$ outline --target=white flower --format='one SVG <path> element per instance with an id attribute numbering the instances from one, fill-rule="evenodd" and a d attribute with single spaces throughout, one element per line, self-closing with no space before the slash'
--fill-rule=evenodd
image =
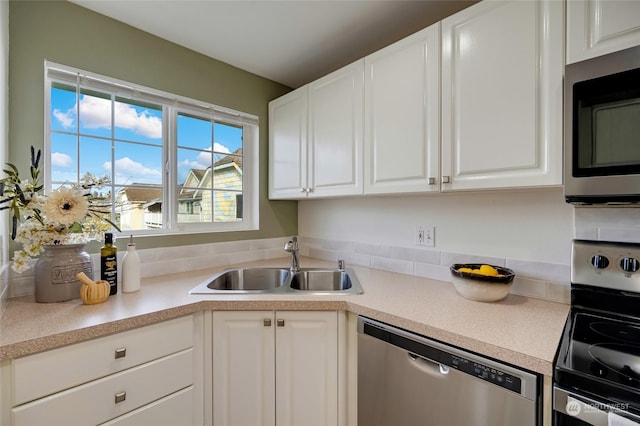
<path id="1" fill-rule="evenodd" d="M 15 272 L 20 273 L 24 272 L 30 268 L 29 259 L 30 261 L 30 256 L 23 251 L 19 250 L 15 251 L 13 259 L 12 268 Z"/>
<path id="2" fill-rule="evenodd" d="M 44 208 L 44 213 L 50 221 L 66 225 L 76 222 L 81 222 L 87 214 L 89 205 L 87 198 L 78 192 L 64 187 L 60 187 L 48 196 Z"/>

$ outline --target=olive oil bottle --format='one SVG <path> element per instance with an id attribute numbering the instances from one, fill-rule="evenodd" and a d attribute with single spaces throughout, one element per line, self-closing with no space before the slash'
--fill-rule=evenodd
<path id="1" fill-rule="evenodd" d="M 113 233 L 105 233 L 105 242 L 100 251 L 100 266 L 101 274 L 100 279 L 108 282 L 110 287 L 110 295 L 113 295 L 117 293 L 117 247 L 113 245 Z"/>

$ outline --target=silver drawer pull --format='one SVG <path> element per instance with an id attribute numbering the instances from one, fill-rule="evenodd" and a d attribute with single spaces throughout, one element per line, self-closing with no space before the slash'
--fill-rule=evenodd
<path id="1" fill-rule="evenodd" d="M 115 403 L 117 404 L 125 401 L 126 399 L 126 392 L 121 392 L 115 395 Z"/>
<path id="2" fill-rule="evenodd" d="M 117 359 L 124 358 L 126 355 L 126 348 L 119 348 L 115 350 L 115 359 Z"/>
<path id="3" fill-rule="evenodd" d="M 278 319 L 277 322 L 277 326 L 279 327 L 283 327 L 285 324 L 285 320 L 283 319 Z"/>
<path id="4" fill-rule="evenodd" d="M 263 321 L 263 325 L 266 327 L 270 327 L 271 325 L 271 319 L 264 319 Z"/>

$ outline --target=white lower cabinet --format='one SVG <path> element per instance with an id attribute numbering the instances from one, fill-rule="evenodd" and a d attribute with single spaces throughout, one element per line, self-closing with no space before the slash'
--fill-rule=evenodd
<path id="1" fill-rule="evenodd" d="M 258 426 L 277 425 L 281 426 L 316 425 L 333 426 L 345 423 L 339 413 L 346 411 L 340 406 L 340 372 L 344 370 L 340 364 L 339 343 L 344 337 L 346 327 L 340 317 L 345 313 L 332 311 L 214 311 L 213 316 L 213 417 L 215 426 Z"/>
<path id="2" fill-rule="evenodd" d="M 15 426 L 56 426 L 109 424 L 114 425 L 189 425 L 201 423 L 197 418 L 197 407 L 201 406 L 196 396 L 202 388 L 195 380 L 195 370 L 201 363 L 198 346 L 195 342 L 194 316 L 189 316 L 13 360 L 10 365 L 11 385 L 11 423 Z"/>

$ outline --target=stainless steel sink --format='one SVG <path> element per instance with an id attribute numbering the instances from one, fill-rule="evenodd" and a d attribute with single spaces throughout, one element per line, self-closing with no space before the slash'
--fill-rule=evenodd
<path id="1" fill-rule="evenodd" d="M 354 287 L 350 275 L 346 271 L 338 270 L 310 269 L 303 269 L 293 275 L 291 282 L 290 287 L 295 290 L 311 292 L 326 292 L 347 291 Z"/>
<path id="2" fill-rule="evenodd" d="M 221 294 L 254 293 L 325 294 L 361 294 L 363 290 L 354 271 L 350 269 L 342 270 L 338 269 L 304 268 L 294 273 L 289 268 L 239 268 L 223 270 L 200 284 L 191 290 L 189 294 Z"/>
<path id="3" fill-rule="evenodd" d="M 290 270 L 282 268 L 244 268 L 240 269 L 227 269 L 215 275 L 190 291 L 191 294 L 226 293 L 250 293 L 269 292 L 282 287 L 290 282 Z"/>

